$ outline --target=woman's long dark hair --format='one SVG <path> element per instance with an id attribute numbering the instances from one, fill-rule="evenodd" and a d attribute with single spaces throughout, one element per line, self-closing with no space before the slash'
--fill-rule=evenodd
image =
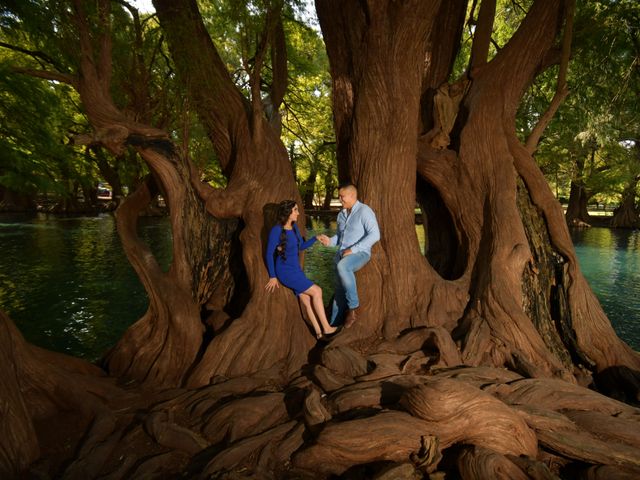
<path id="1" fill-rule="evenodd" d="M 286 260 L 286 253 L 287 239 L 286 232 L 284 226 L 288 220 L 291 214 L 292 210 L 297 204 L 294 200 L 283 200 L 278 206 L 278 220 L 279 224 L 283 227 L 281 233 L 280 238 L 280 242 L 276 250 L 277 255 L 281 257 L 283 262 L 287 261 Z"/>

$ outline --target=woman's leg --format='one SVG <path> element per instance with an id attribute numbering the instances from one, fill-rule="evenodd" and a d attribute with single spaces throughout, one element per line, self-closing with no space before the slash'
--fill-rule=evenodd
<path id="1" fill-rule="evenodd" d="M 322 327 L 323 331 L 328 334 L 334 333 L 337 329 L 336 327 L 333 327 L 328 323 L 324 307 L 322 295 L 322 291 L 320 287 L 314 284 L 308 289 L 303 293 L 310 296 L 313 304 L 313 307 Z"/>
<path id="2" fill-rule="evenodd" d="M 320 339 L 322 335 L 322 331 L 318 323 L 311 304 L 311 296 L 306 293 L 300 293 L 299 297 L 300 301 L 304 307 L 308 317 L 314 329 L 316 336 L 316 338 Z"/>

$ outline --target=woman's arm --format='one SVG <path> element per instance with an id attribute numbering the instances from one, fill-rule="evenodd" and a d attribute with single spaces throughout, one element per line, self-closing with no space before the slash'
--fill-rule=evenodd
<path id="1" fill-rule="evenodd" d="M 311 246 L 317 241 L 317 237 L 313 237 L 308 240 L 304 241 L 302 241 L 300 245 L 300 249 L 301 251 L 305 250 Z M 298 237 L 302 239 L 303 238 L 296 224 L 294 224 L 294 228 L 296 232 L 295 232 Z"/>

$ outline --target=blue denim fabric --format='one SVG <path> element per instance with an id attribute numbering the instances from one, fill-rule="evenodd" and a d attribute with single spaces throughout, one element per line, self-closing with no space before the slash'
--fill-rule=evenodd
<path id="1" fill-rule="evenodd" d="M 370 254 L 362 252 L 353 253 L 340 259 L 336 258 L 337 261 L 335 265 L 336 271 L 336 278 L 335 293 L 332 307 L 331 326 L 341 322 L 348 309 L 353 309 L 359 307 L 359 301 L 355 276 L 355 272 L 362 268 L 370 259 Z"/>

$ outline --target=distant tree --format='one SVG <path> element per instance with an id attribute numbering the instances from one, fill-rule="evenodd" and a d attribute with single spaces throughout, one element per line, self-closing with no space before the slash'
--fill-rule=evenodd
<path id="1" fill-rule="evenodd" d="M 3 65 L 0 71 L 0 82 L 2 89 L 0 108 L 2 134 L 0 140 L 0 210 L 29 210 L 35 208 L 38 195 L 50 194 L 53 201 L 75 204 L 78 189 L 96 181 L 97 172 L 94 166 L 87 162 L 79 150 L 69 143 L 69 129 L 73 127 L 73 115 L 75 110 L 69 89 L 57 84 L 44 84 L 40 80 L 24 77 L 17 77 L 7 69 L 7 64 L 12 59 L 5 54 L 2 59 Z"/>
<path id="2" fill-rule="evenodd" d="M 633 225 L 622 218 L 631 219 L 638 215 L 630 211 L 637 195 L 634 165 L 636 161 L 630 147 L 636 137 L 640 114 L 638 107 L 638 70 L 639 46 L 637 23 L 640 14 L 637 2 L 623 1 L 619 2 L 599 1 L 578 4 L 576 15 L 574 47 L 567 81 L 571 92 L 546 130 L 537 152 L 537 158 L 550 181 L 570 182 L 570 193 L 566 217 L 568 222 L 579 221 L 588 223 L 590 219 L 586 205 L 596 196 L 621 199 L 619 204 L 624 204 L 612 224 L 616 226 Z M 526 124 L 531 122 L 542 104 L 553 96 L 553 75 L 542 75 L 526 97 L 519 119 L 521 129 L 526 131 Z M 566 187 L 558 185 L 558 191 L 566 191 Z"/>

